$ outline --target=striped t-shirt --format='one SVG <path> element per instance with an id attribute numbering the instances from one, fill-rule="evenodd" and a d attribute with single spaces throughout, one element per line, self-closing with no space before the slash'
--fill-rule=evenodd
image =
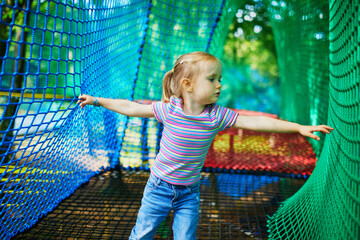
<path id="1" fill-rule="evenodd" d="M 155 161 L 151 168 L 152 174 L 169 183 L 176 185 L 191 185 L 197 183 L 200 178 L 200 172 L 203 166 L 206 155 L 211 144 L 217 133 L 222 130 L 233 125 L 238 115 L 237 113 L 227 108 L 214 104 L 207 106 L 203 112 L 199 115 L 195 116 L 185 114 L 182 109 L 183 100 L 179 98 L 171 97 L 169 103 L 159 102 L 152 103 L 152 108 L 156 118 L 160 122 L 164 124 L 164 129 L 162 135 L 160 146 L 160 150 L 156 157 Z"/>

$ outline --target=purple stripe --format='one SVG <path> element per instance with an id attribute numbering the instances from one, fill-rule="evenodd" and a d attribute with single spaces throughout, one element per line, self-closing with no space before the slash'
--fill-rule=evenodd
<path id="1" fill-rule="evenodd" d="M 202 167 L 209 147 L 213 139 L 218 132 L 233 125 L 238 114 L 229 109 L 216 105 L 212 106 L 209 110 L 206 109 L 202 115 L 196 116 L 188 116 L 182 111 L 180 99 L 172 97 L 168 103 L 157 102 L 153 103 L 153 110 L 157 120 L 164 123 L 164 129 L 159 152 L 153 165 L 152 170 L 156 176 L 168 182 L 173 184 L 190 185 L 196 183 L 200 177 L 200 171 Z"/>

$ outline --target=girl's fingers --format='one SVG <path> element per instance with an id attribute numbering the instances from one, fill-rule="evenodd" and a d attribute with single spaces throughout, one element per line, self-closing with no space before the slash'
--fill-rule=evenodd
<path id="1" fill-rule="evenodd" d="M 78 98 L 77 104 L 82 108 L 86 106 L 87 105 L 93 105 L 93 97 L 89 95 L 81 94 Z"/>
<path id="2" fill-rule="evenodd" d="M 317 136 L 315 134 L 312 138 L 318 141 L 321 139 Z"/>
<path id="3" fill-rule="evenodd" d="M 322 132 L 331 133 L 332 129 L 333 131 L 334 129 L 328 126 L 324 126 L 326 127 L 322 130 L 324 131 Z"/>
<path id="4" fill-rule="evenodd" d="M 306 136 L 312 138 L 316 140 L 320 140 L 320 138 L 314 134 L 310 133 Z"/>
<path id="5" fill-rule="evenodd" d="M 78 97 L 79 101 L 78 99 L 77 104 L 80 104 L 78 105 L 82 108 L 86 105 L 86 101 L 87 99 L 86 95 L 83 94 Z"/>
<path id="6" fill-rule="evenodd" d="M 335 130 L 333 128 L 325 125 L 320 125 L 322 126 L 318 126 L 315 131 L 319 131 L 325 134 L 327 133 L 327 134 L 331 133 L 332 130 Z"/>
<path id="7" fill-rule="evenodd" d="M 326 129 L 331 131 L 335 129 L 329 126 L 323 125 L 321 126 Z"/>
<path id="8" fill-rule="evenodd" d="M 314 139 L 318 141 L 319 139 L 320 141 L 320 137 L 319 137 L 312 133 L 314 132 L 318 132 L 319 131 L 324 134 L 330 134 L 333 129 L 334 131 L 334 128 L 324 125 L 320 125 L 315 127 L 311 130 L 310 130 L 308 134 L 306 134 L 306 136 Z"/>
<path id="9" fill-rule="evenodd" d="M 319 131 L 325 134 L 328 133 L 329 135 L 330 131 L 331 130 L 323 129 L 319 129 L 316 131 Z"/>

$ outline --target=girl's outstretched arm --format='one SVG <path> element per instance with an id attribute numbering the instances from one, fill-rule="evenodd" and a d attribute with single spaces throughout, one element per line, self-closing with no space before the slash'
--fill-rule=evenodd
<path id="1" fill-rule="evenodd" d="M 296 123 L 285 121 L 264 116 L 253 116 L 239 115 L 235 123 L 234 122 L 234 127 L 239 128 L 250 130 L 267 132 L 288 133 L 299 133 L 304 136 L 312 138 L 316 140 L 320 140 L 320 138 L 312 133 L 319 131 L 325 134 L 329 134 L 334 128 L 324 125 L 313 126 L 309 126 L 301 125 Z"/>
<path id="2" fill-rule="evenodd" d="M 142 104 L 127 100 L 117 99 L 101 98 L 100 97 L 98 101 L 100 105 L 101 106 L 110 110 L 127 116 L 134 117 L 141 117 L 146 118 L 155 117 L 154 113 L 153 113 L 151 105 Z M 79 96 L 79 101 L 78 99 L 77 104 L 82 108 L 87 105 L 94 105 L 94 97 L 87 95 L 83 94 Z"/>

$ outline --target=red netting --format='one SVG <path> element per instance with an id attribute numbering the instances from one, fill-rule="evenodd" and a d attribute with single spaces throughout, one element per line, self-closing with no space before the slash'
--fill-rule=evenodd
<path id="1" fill-rule="evenodd" d="M 306 138 L 299 134 L 291 133 L 268 133 L 231 128 L 223 131 L 218 134 L 209 150 L 204 166 L 205 170 L 215 169 L 220 170 L 259 172 L 266 172 L 284 174 L 288 174 L 299 177 L 306 177 L 310 175 L 314 168 L 316 163 L 316 157 L 311 145 Z M 247 111 L 237 111 L 242 114 L 253 115 L 267 115 L 276 118 L 276 115 L 266 114 Z"/>

